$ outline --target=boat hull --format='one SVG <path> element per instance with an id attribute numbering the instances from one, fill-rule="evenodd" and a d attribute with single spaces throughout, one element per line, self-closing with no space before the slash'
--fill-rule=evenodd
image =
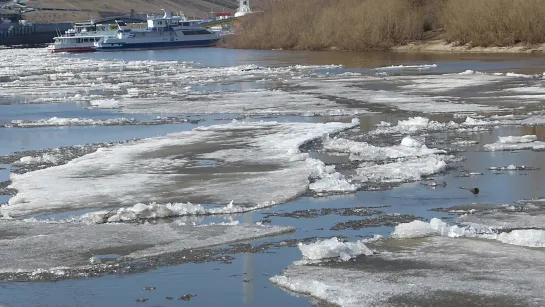
<path id="1" fill-rule="evenodd" d="M 90 47 L 73 47 L 61 48 L 55 49 L 51 48 L 48 50 L 52 53 L 59 53 L 63 52 L 74 53 L 83 53 L 94 52 L 96 51 L 94 47 L 92 46 L 88 46 Z"/>
<path id="2" fill-rule="evenodd" d="M 94 47 L 98 51 L 104 51 L 127 50 L 157 49 L 189 48 L 208 47 L 212 47 L 216 45 L 220 38 L 215 38 L 213 39 L 202 40 L 192 41 L 178 41 L 156 42 L 134 42 L 128 43 L 106 44 L 102 44 Z"/>

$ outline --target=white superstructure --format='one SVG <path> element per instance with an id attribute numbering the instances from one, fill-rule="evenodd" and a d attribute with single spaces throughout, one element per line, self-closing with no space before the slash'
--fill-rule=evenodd
<path id="1" fill-rule="evenodd" d="M 94 24 L 89 22 L 87 23 L 83 23 L 75 24 L 74 28 L 66 31 L 64 34 L 53 38 L 54 42 L 47 47 L 48 50 L 55 53 L 58 52 L 91 52 L 95 51 L 94 47 L 94 43 L 99 41 L 102 37 L 113 36 L 117 33 L 118 28 L 118 24 Z M 146 23 L 135 23 L 130 25 L 127 27 L 134 29 L 141 29 L 146 27 Z"/>
<path id="2" fill-rule="evenodd" d="M 123 24 L 119 23 L 119 29 L 114 36 L 104 37 L 94 44 L 96 50 L 139 49 L 164 48 L 201 47 L 207 47 L 215 45 L 219 39 L 218 35 L 201 26 L 199 21 L 188 20 L 183 16 L 174 16 L 170 13 L 166 13 L 161 18 L 153 15 L 148 15 L 147 22 L 147 29 L 135 30 L 128 28 Z"/>

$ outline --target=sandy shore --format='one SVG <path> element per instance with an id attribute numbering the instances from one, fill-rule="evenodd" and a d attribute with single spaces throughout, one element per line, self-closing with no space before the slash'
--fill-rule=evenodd
<path id="1" fill-rule="evenodd" d="M 391 51 L 404 52 L 458 52 L 481 53 L 545 53 L 545 44 L 537 44 L 531 45 L 527 44 L 523 44 L 506 47 L 475 47 L 470 44 L 460 45 L 456 43 L 449 43 L 445 40 L 441 39 L 434 39 L 432 40 L 427 40 L 414 42 L 404 45 L 391 48 Z"/>

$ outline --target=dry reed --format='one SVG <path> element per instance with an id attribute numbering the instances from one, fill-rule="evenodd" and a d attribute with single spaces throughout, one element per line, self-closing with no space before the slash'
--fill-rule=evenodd
<path id="1" fill-rule="evenodd" d="M 334 47 L 349 50 L 367 50 L 386 49 L 394 45 L 421 38 L 425 28 L 425 14 L 418 3 L 420 0 L 341 0 L 336 1 L 324 0 L 275 0 L 266 4 L 267 8 L 264 13 L 249 16 L 241 20 L 240 28 L 235 37 L 230 40 L 230 46 L 241 48 L 247 48 L 268 49 L 273 48 L 296 49 L 324 49 Z"/>
<path id="2" fill-rule="evenodd" d="M 463 44 L 470 43 L 476 46 L 507 46 L 519 43 L 545 43 L 545 1 L 541 0 L 485 0 L 481 1 L 471 0 L 448 0 L 440 12 L 440 19 L 444 26 L 446 37 L 449 41 L 455 41 Z"/>
<path id="3" fill-rule="evenodd" d="M 424 39 L 426 32 L 443 33 L 446 39 L 464 44 L 470 43 L 475 46 L 506 46 L 518 43 L 545 43 L 545 0 L 335 0 L 264 0 L 261 5 L 266 11 L 241 19 L 237 33 L 227 41 L 227 46 L 238 48 L 269 49 L 276 48 L 314 50 L 333 48 L 347 50 L 383 50 L 412 41 Z"/>

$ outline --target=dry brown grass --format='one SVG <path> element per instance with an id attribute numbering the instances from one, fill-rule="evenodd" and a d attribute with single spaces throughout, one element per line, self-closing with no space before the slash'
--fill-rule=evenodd
<path id="1" fill-rule="evenodd" d="M 334 1 L 320 0 L 262 0 L 261 4 L 266 12 L 241 19 L 237 35 L 228 41 L 228 46 L 238 48 L 270 49 L 275 48 L 312 50 L 334 48 L 349 50 L 382 50 L 409 42 L 422 39 L 427 31 L 442 32 L 448 40 L 476 46 L 507 46 L 519 43 L 545 43 L 545 0 L 338 0 Z"/>
<path id="2" fill-rule="evenodd" d="M 445 4 L 439 16 L 444 26 L 447 39 L 465 44 L 470 43 L 476 46 L 507 46 L 519 43 L 545 43 L 545 1 L 539 0 L 449 0 Z"/>
<path id="3" fill-rule="evenodd" d="M 322 49 L 334 47 L 349 50 L 379 50 L 386 49 L 394 45 L 421 38 L 423 34 L 427 20 L 426 15 L 419 2 L 426 3 L 430 1 L 410 0 L 340 0 L 336 1 L 320 0 L 272 0 L 265 4 L 266 10 L 263 14 L 249 16 L 241 21 L 240 29 L 237 34 L 230 42 L 232 47 L 266 49 L 274 48 L 297 49 Z"/>

